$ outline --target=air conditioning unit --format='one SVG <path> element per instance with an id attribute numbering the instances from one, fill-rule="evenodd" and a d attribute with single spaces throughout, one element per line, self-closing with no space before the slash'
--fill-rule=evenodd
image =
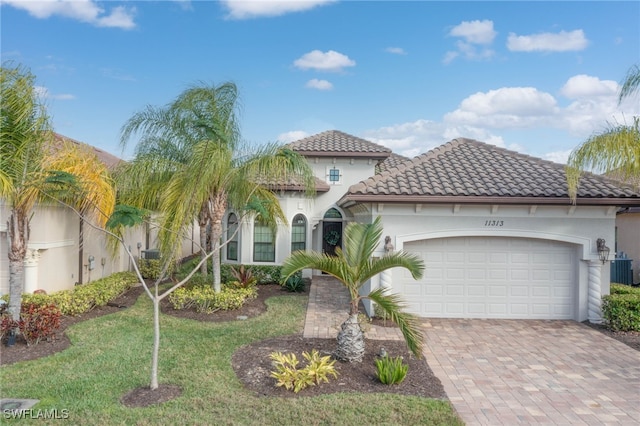
<path id="1" fill-rule="evenodd" d="M 142 259 L 151 260 L 156 259 L 160 259 L 161 257 L 160 251 L 157 249 L 152 249 L 150 250 L 145 250 L 141 251 L 141 255 Z"/>

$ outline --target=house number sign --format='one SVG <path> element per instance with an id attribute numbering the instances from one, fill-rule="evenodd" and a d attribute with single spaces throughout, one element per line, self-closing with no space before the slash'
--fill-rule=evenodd
<path id="1" fill-rule="evenodd" d="M 504 223 L 504 221 L 502 220 L 487 220 L 484 222 L 484 226 L 487 227 L 502 227 Z"/>

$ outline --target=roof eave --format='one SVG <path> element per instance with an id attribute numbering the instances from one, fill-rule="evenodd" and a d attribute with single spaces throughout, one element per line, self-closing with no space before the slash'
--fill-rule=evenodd
<path id="1" fill-rule="evenodd" d="M 384 159 L 388 158 L 391 154 L 391 152 L 372 153 L 366 152 L 338 152 L 316 151 L 311 151 L 293 150 L 297 153 L 303 156 L 308 157 L 318 157 L 341 158 L 363 158 L 380 159 Z"/>
<path id="2" fill-rule="evenodd" d="M 568 197 L 534 197 L 466 196 L 433 196 L 411 195 L 381 195 L 359 194 L 348 194 L 341 198 L 337 204 L 342 207 L 358 203 L 370 202 L 377 203 L 401 203 L 444 204 L 485 204 L 508 205 L 570 205 L 575 204 L 579 205 L 610 206 L 640 206 L 640 198 L 577 198 L 575 202 Z"/>

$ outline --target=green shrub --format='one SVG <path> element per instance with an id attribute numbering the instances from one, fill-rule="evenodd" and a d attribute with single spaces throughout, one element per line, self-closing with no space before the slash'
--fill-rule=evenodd
<path id="1" fill-rule="evenodd" d="M 159 278 L 161 273 L 162 265 L 160 259 L 139 259 L 137 263 L 138 263 L 138 267 L 143 278 L 155 280 Z"/>
<path id="2" fill-rule="evenodd" d="M 403 358 L 399 356 L 394 358 L 386 356 L 384 356 L 375 360 L 376 370 L 376 375 L 380 382 L 387 385 L 400 384 L 406 377 L 408 370 L 408 364 L 404 364 Z"/>
<path id="3" fill-rule="evenodd" d="M 606 325 L 611 329 L 615 331 L 640 331 L 640 289 L 625 285 L 615 284 L 611 284 L 611 294 L 603 297 L 602 302 L 602 312 Z"/>
<path id="4" fill-rule="evenodd" d="M 246 300 L 256 298 L 258 290 L 254 287 L 244 288 L 233 288 L 225 285 L 218 294 L 209 286 L 194 286 L 192 287 L 180 287 L 169 295 L 169 301 L 175 310 L 195 308 L 196 312 L 207 313 L 212 313 L 219 310 L 227 310 L 238 309 L 243 305 Z"/>
<path id="5" fill-rule="evenodd" d="M 305 292 L 306 286 L 304 280 L 302 277 L 301 273 L 296 273 L 288 278 L 282 285 L 284 289 L 290 292 Z"/>
<path id="6" fill-rule="evenodd" d="M 295 354 L 283 354 L 280 352 L 272 352 L 270 356 L 276 370 L 271 372 L 271 377 L 276 378 L 276 386 L 283 386 L 288 390 L 292 390 L 296 393 L 307 387 L 329 381 L 329 376 L 337 377 L 338 373 L 335 369 L 335 360 L 331 360 L 330 356 L 321 357 L 315 348 L 310 354 L 304 351 L 303 356 L 307 362 L 306 366 L 299 369 L 298 366 L 299 362 Z"/>
<path id="7" fill-rule="evenodd" d="M 52 303 L 58 307 L 63 315 L 68 316 L 76 316 L 89 311 L 98 306 L 103 306 L 128 290 L 138 281 L 134 273 L 128 272 L 119 272 L 98 280 L 85 284 L 78 285 L 72 290 L 66 290 L 55 292 L 49 295 L 43 294 L 24 294 L 22 297 L 23 304 L 27 304 L 44 305 Z"/>
<path id="8" fill-rule="evenodd" d="M 61 310 L 53 303 L 39 305 L 31 303 L 22 303 L 19 325 L 20 332 L 25 339 L 28 345 L 37 344 L 40 340 L 52 337 L 59 328 L 60 324 Z"/>

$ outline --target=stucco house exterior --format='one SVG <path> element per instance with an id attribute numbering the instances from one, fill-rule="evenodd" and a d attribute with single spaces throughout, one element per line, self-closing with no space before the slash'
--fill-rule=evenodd
<path id="1" fill-rule="evenodd" d="M 640 192 L 605 177 L 588 174 L 583 177 L 575 204 L 568 197 L 564 166 L 470 139 L 458 138 L 412 159 L 393 154 L 390 149 L 334 129 L 290 143 L 289 147 L 307 158 L 316 177 L 316 194 L 310 198 L 296 182 L 273 184 L 289 224 L 279 226 L 276 234 L 258 221 L 229 209 L 222 223 L 229 241 L 222 249 L 221 258 L 225 263 L 279 265 L 294 250 L 313 250 L 331 253 L 340 245 L 343 231 L 348 222 L 370 223 L 379 215 L 393 248 L 418 254 L 427 265 L 423 279 L 416 281 L 400 268 L 372 279 L 365 290 L 381 286 L 404 297 L 410 311 L 424 317 L 552 319 L 588 320 L 599 323 L 601 297 L 609 293 L 609 261 L 614 259 L 617 212 L 640 206 Z M 39 287 L 51 292 L 131 267 L 123 249 L 116 257 L 108 257 L 103 236 L 88 232 L 81 248 L 79 242 L 79 219 L 59 206 L 39 206 L 33 218 L 29 257 L 25 263 L 26 292 Z M 132 230 L 126 241 L 136 255 L 155 246 L 153 230 L 141 228 Z M 8 292 L 7 244 L 0 244 L 0 293 Z M 7 207 L 0 202 L 0 238 L 6 242 Z M 596 243 L 599 238 L 612 248 L 608 259 L 601 262 Z M 185 257 L 197 250 L 187 242 L 183 247 Z M 378 255 L 384 254 L 384 241 L 380 242 Z M 321 271 L 305 271 L 306 276 L 318 275 Z M 89 265 L 89 256 L 93 256 L 93 270 Z M 364 305 L 371 314 L 372 305 Z"/>
<path id="2" fill-rule="evenodd" d="M 115 272 L 131 270 L 131 262 L 124 248 L 120 248 L 114 257 L 108 251 L 104 233 L 93 229 L 85 224 L 81 229 L 79 217 L 68 209 L 59 204 L 49 203 L 36 205 L 30 224 L 31 230 L 24 267 L 24 291 L 30 293 L 38 289 L 42 289 L 49 293 L 61 290 L 71 289 L 76 285 L 86 283 L 109 275 Z M 10 208 L 3 199 L 0 199 L 0 295 L 7 294 L 9 290 L 9 274 L 7 224 Z M 155 231 L 143 226 L 127 230 L 125 241 L 135 256 L 139 258 L 143 250 L 155 248 Z M 114 166 L 122 160 L 101 149 L 91 147 L 98 158 L 110 168 Z M 56 133 L 52 149 L 56 149 L 64 141 L 87 145 Z M 189 243 L 183 245 L 183 255 L 187 256 L 195 251 Z"/>
<path id="3" fill-rule="evenodd" d="M 318 180 L 316 196 L 308 199 L 296 185 L 278 187 L 278 196 L 290 223 L 272 236 L 268 229 L 252 219 L 240 220 L 232 210 L 226 215 L 225 224 L 231 236 L 239 225 L 239 231 L 221 255 L 225 262 L 250 264 L 279 264 L 294 250 L 313 250 L 331 253 L 341 242 L 342 231 L 349 222 L 371 223 L 376 216 L 382 217 L 385 237 L 389 237 L 395 249 L 415 253 L 425 260 L 426 267 L 424 278 L 416 282 L 402 269 L 394 270 L 371 281 L 369 288 L 382 286 L 403 296 L 410 311 L 425 317 L 553 319 L 591 320 L 599 323 L 601 297 L 609 292 L 609 262 L 600 260 L 596 245 L 598 238 L 613 246 L 615 238 L 616 214 L 621 207 L 640 205 L 640 193 L 604 177 L 587 174 L 581 181 L 576 204 L 569 199 L 565 177 L 564 166 L 473 140 L 458 138 L 413 159 L 406 159 L 375 143 L 338 131 L 327 131 L 289 144 L 290 148 L 307 157 Z M 382 256 L 384 244 L 381 240 L 378 253 Z M 307 275 L 321 273 L 306 270 Z"/>

